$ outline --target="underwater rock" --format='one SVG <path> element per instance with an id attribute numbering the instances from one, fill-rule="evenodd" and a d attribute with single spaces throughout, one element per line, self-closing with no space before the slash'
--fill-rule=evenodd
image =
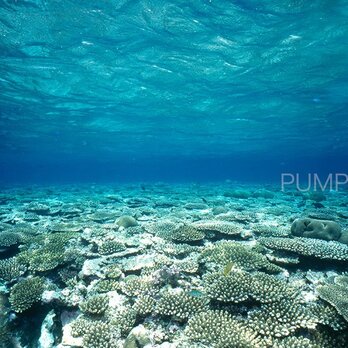
<path id="1" fill-rule="evenodd" d="M 44 320 L 41 327 L 41 332 L 40 337 L 38 343 L 38 348 L 52 348 L 54 347 L 55 339 L 53 334 L 54 320 L 54 319 L 56 315 L 53 309 L 47 315 Z"/>
<path id="2" fill-rule="evenodd" d="M 124 271 L 136 271 L 146 267 L 152 267 L 155 265 L 157 256 L 159 255 L 153 254 L 142 254 L 144 255 L 139 255 L 134 257 L 122 260 L 120 264 L 121 264 Z"/>
<path id="3" fill-rule="evenodd" d="M 95 276 L 102 277 L 102 275 L 101 271 L 104 263 L 105 263 L 105 259 L 103 258 L 96 258 L 98 259 L 86 260 L 84 263 L 81 271 L 79 275 L 82 279 L 83 278 L 91 276 Z"/>
<path id="4" fill-rule="evenodd" d="M 50 207 L 48 205 L 35 202 L 31 202 L 26 208 L 27 211 L 35 213 L 39 215 L 49 215 L 50 211 Z"/>
<path id="5" fill-rule="evenodd" d="M 143 325 L 139 325 L 134 328 L 131 331 L 127 337 L 124 343 L 123 348 L 142 348 L 151 343 L 149 332 Z"/>
<path id="6" fill-rule="evenodd" d="M 338 240 L 340 242 L 344 244 L 347 244 L 348 246 L 348 229 L 344 229 L 344 231 L 343 229 L 340 237 Z"/>
<path id="7" fill-rule="evenodd" d="M 126 228 L 130 227 L 134 227 L 138 225 L 138 223 L 136 219 L 134 217 L 126 215 L 122 215 L 117 221 L 116 224 L 121 227 Z"/>
<path id="8" fill-rule="evenodd" d="M 208 209 L 208 205 L 207 205 L 203 203 L 197 202 L 193 202 L 195 203 L 186 203 L 184 206 L 185 209 L 190 210 L 201 210 Z"/>
<path id="9" fill-rule="evenodd" d="M 313 201 L 318 202 L 318 203 L 323 201 L 326 200 L 326 197 L 322 191 L 313 191 L 308 194 L 308 199 Z"/>
<path id="10" fill-rule="evenodd" d="M 291 233 L 296 236 L 302 237 L 315 238 L 326 240 L 338 240 L 341 235 L 341 229 L 340 225 L 335 222 L 331 221 L 310 219 L 311 218 L 301 218 L 295 220 L 292 224 L 291 229 Z"/>
<path id="11" fill-rule="evenodd" d="M 61 348 L 66 347 L 82 347 L 83 345 L 83 338 L 81 337 L 74 337 L 72 334 L 72 328 L 71 324 L 76 320 L 79 314 L 77 311 L 72 312 L 68 311 L 64 311 L 61 315 L 62 331 L 62 337 L 61 344 L 57 347 Z"/>
<path id="12" fill-rule="evenodd" d="M 221 214 L 226 213 L 228 212 L 228 208 L 224 206 L 214 206 L 212 209 L 212 211 L 213 215 L 217 215 Z"/>

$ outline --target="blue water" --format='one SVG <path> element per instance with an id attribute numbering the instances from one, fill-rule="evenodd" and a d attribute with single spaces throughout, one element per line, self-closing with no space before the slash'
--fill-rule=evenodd
<path id="1" fill-rule="evenodd" d="M 324 173 L 348 172 L 348 1 L 298 0 L 260 1 L 184 0 L 166 1 L 6 0 L 1 0 L 0 9 L 0 180 L 4 182 L 115 181 L 150 180 L 186 181 L 241 180 L 265 181 L 278 180 L 281 172 Z"/>

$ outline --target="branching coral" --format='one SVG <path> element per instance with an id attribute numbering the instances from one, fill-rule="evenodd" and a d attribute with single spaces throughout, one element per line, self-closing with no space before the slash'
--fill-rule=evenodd
<path id="1" fill-rule="evenodd" d="M 99 293 L 105 293 L 110 291 L 114 291 L 120 289 L 120 284 L 117 280 L 111 279 L 102 279 L 104 280 L 100 280 L 94 287 L 95 291 Z"/>
<path id="2" fill-rule="evenodd" d="M 260 347 L 260 343 L 257 337 L 257 333 L 246 327 L 244 323 L 235 319 L 229 314 L 223 311 L 219 311 L 207 310 L 194 315 L 189 321 L 185 331 L 189 338 L 195 341 L 201 342 L 208 345 L 209 347 L 226 348 L 241 348 L 239 347 L 247 348 Z"/>
<path id="3" fill-rule="evenodd" d="M 7 281 L 10 281 L 24 274 L 26 270 L 26 268 L 23 264 L 19 263 L 17 259 L 15 257 L 7 259 L 1 260 L 0 261 L 0 279 L 3 279 Z"/>
<path id="4" fill-rule="evenodd" d="M 12 342 L 11 341 L 11 333 L 7 323 L 6 323 L 4 319 L 0 317 L 0 348 L 8 348 L 13 346 Z"/>
<path id="5" fill-rule="evenodd" d="M 201 298 L 192 296 L 182 291 L 166 291 L 162 296 L 156 305 L 155 311 L 160 314 L 167 316 L 171 316 L 175 319 L 183 320 L 189 318 L 193 314 L 202 311 L 206 308 L 206 302 Z"/>
<path id="6" fill-rule="evenodd" d="M 205 235 L 202 231 L 200 231 L 195 227 L 191 224 L 178 224 L 171 221 L 163 220 L 165 221 L 160 221 L 154 224 L 150 224 L 147 228 L 150 232 L 155 234 L 160 237 L 167 240 L 182 243 L 187 243 L 196 242 L 204 239 Z"/>
<path id="7" fill-rule="evenodd" d="M 337 276 L 335 279 L 335 284 L 329 284 L 318 286 L 317 290 L 321 298 L 329 303 L 336 308 L 337 312 L 343 316 L 347 322 L 348 320 L 348 276 Z"/>
<path id="8" fill-rule="evenodd" d="M 186 243 L 198 241 L 204 239 L 205 235 L 205 234 L 192 225 L 185 225 L 187 224 L 180 226 L 176 229 L 174 231 L 170 236 L 170 239 L 177 242 L 186 242 Z"/>
<path id="9" fill-rule="evenodd" d="M 252 274 L 245 272 L 235 271 L 237 272 L 232 272 L 226 276 L 221 273 L 215 273 L 207 274 L 204 278 L 204 290 L 211 299 L 223 302 L 230 302 L 239 303 L 251 299 L 263 303 L 268 303 L 278 301 L 279 299 L 286 298 L 293 299 L 297 297 L 298 295 L 296 290 L 288 286 L 284 282 L 277 279 L 273 276 L 259 272 Z"/>
<path id="10" fill-rule="evenodd" d="M 200 258 L 200 262 L 211 263 L 209 262 L 215 263 L 221 266 L 225 266 L 229 263 L 233 263 L 235 267 L 237 267 L 246 270 L 262 270 L 274 273 L 284 270 L 278 266 L 273 264 L 263 255 L 249 247 L 243 245 L 236 242 L 224 241 L 208 247 L 205 249 L 203 251 Z"/>
<path id="11" fill-rule="evenodd" d="M 101 244 L 98 248 L 98 252 L 103 255 L 111 254 L 125 250 L 125 245 L 122 243 L 117 241 L 111 240 L 112 241 L 107 241 Z"/>
<path id="12" fill-rule="evenodd" d="M 145 315 L 153 312 L 154 310 L 156 301 L 155 300 L 152 296 L 146 295 L 140 295 L 136 300 L 135 304 L 133 305 L 133 309 L 140 315 Z"/>
<path id="13" fill-rule="evenodd" d="M 129 306 L 124 306 L 126 307 L 121 307 L 114 311 L 109 314 L 109 318 L 108 319 L 111 325 L 116 328 L 122 333 L 120 334 L 126 335 L 133 328 L 136 321 L 136 314 L 137 314 L 135 310 Z"/>
<path id="14" fill-rule="evenodd" d="M 290 299 L 284 298 L 281 300 L 261 305 L 261 309 L 251 312 L 248 317 L 248 325 L 254 330 L 265 336 L 284 337 L 301 328 L 315 329 L 317 321 L 310 311 L 303 305 Z"/>
<path id="15" fill-rule="evenodd" d="M 323 240 L 299 237 L 291 238 L 265 237 L 258 240 L 261 244 L 269 248 L 279 250 L 287 251 L 299 254 L 305 256 L 309 256 L 321 259 L 329 260 L 333 260 L 348 261 L 348 246 L 338 242 L 334 241 L 330 241 L 328 242 Z"/>
<path id="16" fill-rule="evenodd" d="M 28 278 L 17 283 L 11 290 L 9 300 L 12 308 L 15 312 L 20 313 L 28 309 L 35 303 L 39 301 L 44 290 L 44 280 L 39 277 L 35 277 L 31 278 Z"/>
<path id="17" fill-rule="evenodd" d="M 193 226 L 199 230 L 201 231 L 208 232 L 217 232 L 226 235 L 239 235 L 242 233 L 243 229 L 241 225 L 239 224 L 227 221 L 215 220 L 202 220 L 204 221 L 199 221 L 194 223 Z"/>
<path id="18" fill-rule="evenodd" d="M 22 238 L 20 234 L 15 232 L 2 231 L 4 232 L 0 232 L 0 248 L 3 247 L 9 247 L 14 245 L 19 244 Z"/>
<path id="19" fill-rule="evenodd" d="M 121 288 L 122 292 L 129 296 L 138 296 L 142 294 L 150 294 L 157 291 L 157 284 L 154 283 L 154 281 L 151 276 L 140 276 L 140 277 L 131 275 L 125 278 L 121 284 Z"/>
<path id="20" fill-rule="evenodd" d="M 114 329 L 114 328 L 107 323 L 103 322 L 96 322 L 92 325 L 87 327 L 85 332 L 83 336 L 83 348 L 111 348 L 115 347 L 117 343 L 118 333 Z"/>
<path id="21" fill-rule="evenodd" d="M 108 308 L 109 304 L 109 300 L 107 296 L 101 295 L 96 295 L 89 298 L 80 304 L 80 309 L 85 313 L 91 314 L 94 315 L 102 315 Z"/>
<path id="22" fill-rule="evenodd" d="M 65 263 L 67 254 L 66 252 L 66 248 L 70 240 L 76 237 L 75 233 L 65 232 L 67 233 L 57 233 L 49 235 L 41 235 L 33 237 L 26 242 L 26 250 L 22 252 L 18 255 L 18 260 L 28 266 L 29 270 L 43 272 L 51 270 Z"/>

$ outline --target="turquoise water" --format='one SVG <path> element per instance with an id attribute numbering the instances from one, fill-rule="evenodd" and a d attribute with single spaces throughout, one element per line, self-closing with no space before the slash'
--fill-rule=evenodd
<path id="1" fill-rule="evenodd" d="M 348 348 L 348 0 L 230 0 L 0 0 L 0 348 Z"/>
<path id="2" fill-rule="evenodd" d="M 277 179 L 281 171 L 325 172 L 344 171 L 347 163 L 348 31 L 348 1 L 343 1 L 156 1 L 18 1 L 0 1 L 0 141 L 1 177 L 6 180 L 28 181 L 87 180 L 142 180 L 229 179 Z"/>

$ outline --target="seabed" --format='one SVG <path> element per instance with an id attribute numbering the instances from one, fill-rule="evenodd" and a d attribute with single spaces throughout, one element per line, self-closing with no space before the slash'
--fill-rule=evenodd
<path id="1" fill-rule="evenodd" d="M 348 293 L 348 200 L 347 191 L 329 192 L 303 192 L 290 188 L 282 192 L 279 185 L 244 185 L 226 182 L 221 184 L 140 184 L 33 186 L 3 187 L 0 192 L 0 347 L 77 347 L 96 348 L 119 347 L 125 348 L 264 347 L 348 347 Z"/>

